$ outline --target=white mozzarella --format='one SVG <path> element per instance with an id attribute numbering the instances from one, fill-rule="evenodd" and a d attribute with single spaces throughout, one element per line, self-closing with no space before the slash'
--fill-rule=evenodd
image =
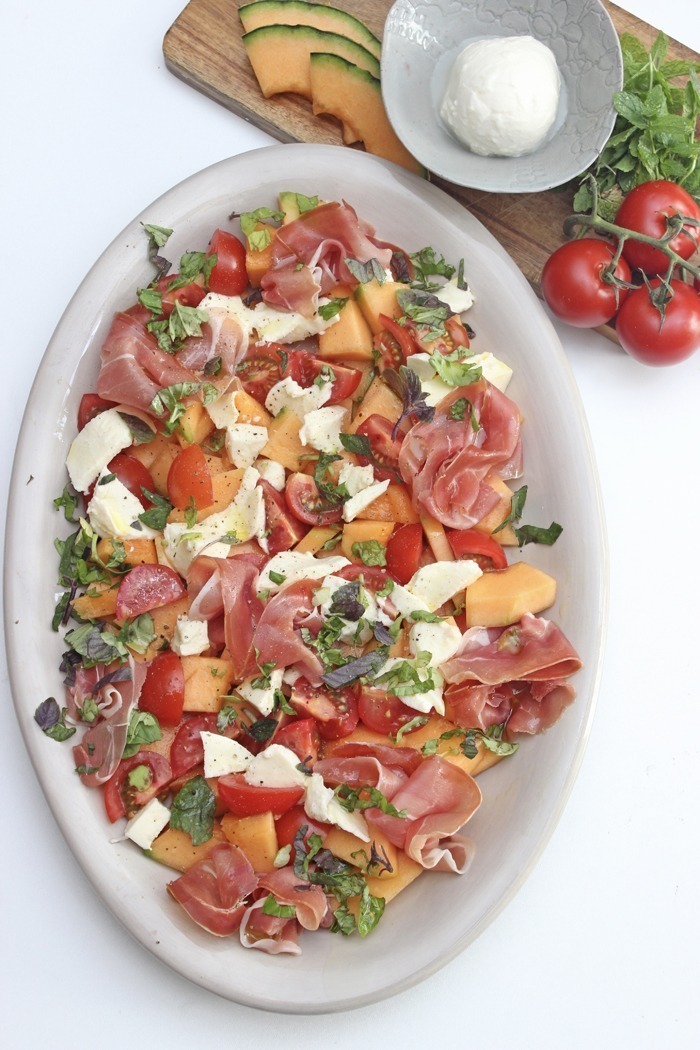
<path id="1" fill-rule="evenodd" d="M 341 805 L 335 795 L 333 790 L 324 784 L 322 778 L 319 774 L 312 774 L 307 783 L 304 804 L 305 811 L 311 819 L 333 824 L 367 842 L 371 841 L 366 821 L 360 812 L 350 812 Z"/>
<path id="2" fill-rule="evenodd" d="M 271 558 L 260 574 L 258 584 L 258 590 L 269 590 L 272 594 L 284 586 L 303 579 L 314 580 L 323 579 L 330 574 L 338 572 L 350 563 L 348 559 L 335 555 L 320 559 L 308 552 L 298 552 L 293 550 L 280 552 Z M 285 578 L 281 583 L 275 582 L 271 579 L 270 573 L 278 574 Z"/>
<path id="3" fill-rule="evenodd" d="M 237 741 L 221 734 L 202 730 L 201 737 L 204 749 L 204 777 L 217 777 L 233 773 L 244 772 L 254 756 L 246 748 Z"/>
<path id="4" fill-rule="evenodd" d="M 148 850 L 156 838 L 169 822 L 170 810 L 157 799 L 153 798 L 133 817 L 129 820 L 125 828 L 125 835 L 143 849 Z"/>
<path id="5" fill-rule="evenodd" d="M 402 693 L 400 699 L 405 705 L 422 714 L 429 714 L 432 710 L 443 716 L 445 710 L 443 696 L 444 679 L 438 670 L 433 667 L 418 667 L 414 659 L 389 658 L 382 666 L 379 672 L 380 676 L 391 670 L 399 664 L 408 663 L 417 670 L 419 680 L 427 683 L 429 676 L 432 680 L 433 686 L 426 691 L 407 694 Z"/>
<path id="6" fill-rule="evenodd" d="M 504 393 L 512 377 L 512 369 L 506 364 L 498 359 L 490 351 L 485 353 L 476 354 L 469 361 L 482 367 L 482 376 Z"/>
<path id="7" fill-rule="evenodd" d="M 132 444 L 131 431 L 116 409 L 109 409 L 93 417 L 78 434 L 72 443 L 66 459 L 66 465 L 72 485 L 77 491 L 86 492 L 111 460 L 120 452 Z"/>
<path id="8" fill-rule="evenodd" d="M 274 488 L 278 491 L 283 491 L 285 487 L 286 477 L 285 467 L 280 463 L 276 461 L 258 457 L 253 466 L 258 470 L 260 477 L 267 481 Z"/>
<path id="9" fill-rule="evenodd" d="M 114 477 L 110 480 L 102 482 L 110 476 L 107 471 L 101 471 L 87 510 L 88 517 L 91 527 L 102 538 L 124 539 L 153 538 L 157 533 L 138 521 L 138 516 L 144 512 L 143 505 L 118 478 Z"/>
<path id="10" fill-rule="evenodd" d="M 295 311 L 281 311 L 261 302 L 253 308 L 247 307 L 240 296 L 226 296 L 209 293 L 197 307 L 212 315 L 211 319 L 228 317 L 237 320 L 248 340 L 257 332 L 258 341 L 286 343 L 295 342 L 320 333 L 338 321 L 337 315 L 325 321 L 318 313 L 308 318 Z M 329 300 L 321 299 L 318 306 L 326 304 Z"/>
<path id="11" fill-rule="evenodd" d="M 430 611 L 424 601 L 402 585 L 395 584 L 387 600 L 391 602 L 399 614 L 408 617 L 413 611 Z"/>
<path id="12" fill-rule="evenodd" d="M 449 306 L 453 313 L 460 314 L 470 309 L 474 302 L 474 296 L 469 288 L 462 289 L 458 287 L 457 280 L 457 275 L 438 288 L 435 293 L 439 300 Z"/>
<path id="13" fill-rule="evenodd" d="M 427 652 L 431 653 L 430 667 L 438 667 L 453 656 L 458 650 L 462 641 L 462 634 L 456 624 L 445 621 L 434 623 L 416 621 L 410 629 L 409 634 L 409 646 L 411 654 L 415 656 L 418 652 Z"/>
<path id="14" fill-rule="evenodd" d="M 306 414 L 303 425 L 299 433 L 299 438 L 303 445 L 309 445 L 318 450 L 330 454 L 341 452 L 340 432 L 345 428 L 349 414 L 347 409 L 340 405 L 333 405 L 310 411 Z"/>
<path id="15" fill-rule="evenodd" d="M 235 425 L 239 417 L 239 412 L 236 402 L 236 397 L 239 391 L 235 390 L 223 394 L 206 406 L 206 410 L 215 426 L 218 429 L 224 430 Z"/>
<path id="16" fill-rule="evenodd" d="M 410 354 L 406 365 L 416 372 L 420 380 L 422 389 L 426 396 L 426 404 L 435 407 L 444 397 L 455 389 L 443 381 L 434 369 L 430 360 L 430 355 L 426 353 Z"/>
<path id="17" fill-rule="evenodd" d="M 343 518 L 346 523 L 354 520 L 359 515 L 381 495 L 385 492 L 389 485 L 389 479 L 384 481 L 376 482 L 352 496 L 343 505 Z"/>
<path id="18" fill-rule="evenodd" d="M 300 760 L 294 751 L 282 745 L 272 743 L 251 760 L 244 773 L 245 779 L 250 785 L 272 787 L 301 787 L 305 789 L 309 777 L 298 768 Z"/>
<path id="19" fill-rule="evenodd" d="M 236 468 L 252 467 L 257 457 L 267 443 L 268 439 L 268 431 L 266 427 L 237 423 L 228 427 L 226 431 L 226 452 Z"/>
<path id="20" fill-rule="evenodd" d="M 354 496 L 374 483 L 374 471 L 372 465 L 358 466 L 345 462 L 341 467 L 338 478 L 338 484 L 345 486 L 350 496 Z"/>
<path id="21" fill-rule="evenodd" d="M 254 705 L 263 716 L 269 715 L 274 710 L 275 692 L 281 688 L 283 677 L 283 669 L 274 669 L 269 676 L 269 685 L 261 688 L 252 684 L 260 678 L 260 675 L 251 677 L 240 683 L 237 690 L 244 698 Z"/>
<path id="22" fill-rule="evenodd" d="M 339 640 L 347 643 L 366 644 L 372 636 L 373 631 L 372 624 L 378 619 L 378 609 L 373 594 L 361 587 L 359 601 L 365 606 L 365 614 L 360 618 L 364 621 L 358 635 L 358 622 L 339 617 L 344 620 L 344 625 L 339 636 Z M 337 576 L 329 575 L 324 579 L 322 588 L 316 591 L 313 596 L 314 604 L 318 605 L 321 616 L 326 620 L 337 614 L 331 612 L 331 608 L 334 594 L 339 588 L 347 585 L 349 581 Z"/>
<path id="23" fill-rule="evenodd" d="M 468 560 L 449 562 L 437 562 L 419 568 L 407 585 L 407 589 L 416 597 L 420 599 L 429 611 L 434 612 L 458 592 L 463 590 L 481 576 L 482 572 L 476 562 Z"/>
<path id="24" fill-rule="evenodd" d="M 284 408 L 292 411 L 303 421 L 307 413 L 318 409 L 328 401 L 331 395 L 332 381 L 328 379 L 318 385 L 314 384 L 307 388 L 301 386 L 290 375 L 273 386 L 267 396 L 265 402 L 265 407 L 276 417 Z"/>
<path id="25" fill-rule="evenodd" d="M 206 621 L 191 619 L 184 615 L 180 615 L 177 619 L 173 636 L 171 643 L 171 647 L 178 656 L 188 656 L 197 655 L 209 648 L 208 625 Z"/>

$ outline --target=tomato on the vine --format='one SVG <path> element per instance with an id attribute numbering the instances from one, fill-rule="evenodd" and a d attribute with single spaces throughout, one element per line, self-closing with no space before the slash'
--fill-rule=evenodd
<path id="1" fill-rule="evenodd" d="M 700 347 L 700 297 L 693 287 L 679 280 L 671 280 L 670 287 L 672 294 L 663 308 L 663 316 L 651 300 L 650 293 L 646 286 L 633 291 L 628 297 L 619 312 L 616 323 L 616 331 L 622 346 L 631 356 L 646 364 L 658 366 L 671 364 L 684 360 Z M 650 281 L 651 289 L 656 290 L 662 286 L 661 278 Z"/>
<path id="2" fill-rule="evenodd" d="M 665 180 L 654 180 L 640 185 L 631 190 L 618 209 L 615 221 L 618 226 L 655 238 L 662 238 L 668 229 L 666 219 L 679 214 L 692 220 L 700 221 L 700 207 L 687 191 L 675 183 Z M 623 249 L 624 256 L 632 268 L 638 268 L 651 275 L 665 274 L 669 265 L 669 258 L 659 249 L 631 238 L 626 240 Z M 670 242 L 668 246 L 684 259 L 688 259 L 697 251 L 700 232 L 698 227 L 686 224 Z"/>
<path id="3" fill-rule="evenodd" d="M 565 243 L 551 255 L 544 266 L 541 279 L 542 296 L 556 317 L 572 326 L 589 328 L 604 324 L 611 320 L 628 294 L 626 289 L 604 279 L 603 272 L 610 267 L 615 251 L 614 247 L 606 241 L 593 238 L 583 238 Z M 630 283 L 631 279 L 630 267 L 622 257 L 614 269 L 614 276 L 623 282 Z"/>

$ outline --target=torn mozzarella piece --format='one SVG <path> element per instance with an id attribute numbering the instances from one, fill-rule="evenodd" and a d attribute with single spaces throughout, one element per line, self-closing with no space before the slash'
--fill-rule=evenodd
<path id="1" fill-rule="evenodd" d="M 333 790 L 325 785 L 320 774 L 314 773 L 307 781 L 304 805 L 305 812 L 311 819 L 333 824 L 366 842 L 370 842 L 370 835 L 366 820 L 359 811 L 351 812 L 342 807 Z"/>
<path id="2" fill-rule="evenodd" d="M 283 409 L 288 409 L 293 412 L 303 421 L 307 413 L 317 410 L 330 399 L 333 381 L 329 378 L 319 384 L 314 384 L 307 388 L 300 386 L 295 380 L 288 376 L 273 386 L 267 396 L 265 402 L 265 408 L 276 417 Z"/>
<path id="3" fill-rule="evenodd" d="M 259 575 L 258 590 L 268 590 L 273 594 L 284 586 L 300 580 L 318 580 L 323 579 L 330 574 L 338 572 L 351 563 L 345 557 L 337 555 L 321 558 L 317 558 L 309 552 L 298 552 L 293 550 L 280 552 L 272 557 Z M 282 581 L 278 582 L 278 577 L 284 577 Z M 271 578 L 274 573 L 275 579 Z"/>
<path id="4" fill-rule="evenodd" d="M 274 788 L 299 787 L 306 789 L 309 777 L 299 769 L 300 759 L 292 750 L 282 745 L 272 743 L 251 759 L 245 770 L 244 777 L 247 783 L 256 786 L 262 786 Z"/>
<path id="5" fill-rule="evenodd" d="M 432 655 L 428 667 L 436 668 L 449 659 L 458 651 L 462 641 L 462 633 L 455 624 L 445 621 L 434 623 L 417 620 L 409 630 L 409 644 L 410 652 L 414 656 L 421 652 L 428 652 Z"/>
<path id="6" fill-rule="evenodd" d="M 284 466 L 279 462 L 261 457 L 257 459 L 253 465 L 258 470 L 260 477 L 267 481 L 274 488 L 278 491 L 284 491 L 286 479 L 286 474 Z"/>
<path id="7" fill-rule="evenodd" d="M 254 705 L 261 715 L 266 716 L 273 712 L 275 704 L 275 692 L 281 688 L 283 677 L 283 669 L 275 669 L 270 673 L 268 684 L 261 687 L 253 684 L 260 679 L 261 675 L 254 676 L 240 683 L 237 689 L 241 696 Z"/>
<path id="8" fill-rule="evenodd" d="M 228 455 L 235 467 L 240 468 L 252 467 L 260 453 L 267 443 L 268 439 L 268 431 L 266 427 L 248 424 L 236 423 L 226 429 L 225 447 Z"/>
<path id="9" fill-rule="evenodd" d="M 132 444 L 132 434 L 127 424 L 116 409 L 109 409 L 90 419 L 73 441 L 66 459 L 66 465 L 72 485 L 78 492 L 87 492 L 89 488 L 116 455 Z"/>
<path id="10" fill-rule="evenodd" d="M 434 612 L 455 595 L 458 591 L 462 591 L 483 574 L 476 562 L 469 560 L 459 560 L 450 562 L 440 561 L 419 568 L 407 585 L 407 590 L 422 602 L 430 612 Z"/>
<path id="11" fill-rule="evenodd" d="M 170 818 L 170 810 L 157 799 L 153 798 L 133 817 L 127 823 L 125 829 L 125 836 L 133 841 L 137 845 L 145 850 L 150 849 L 154 840 L 158 836 L 168 823 Z"/>
<path id="12" fill-rule="evenodd" d="M 91 527 L 100 537 L 115 539 L 127 539 L 154 538 L 158 533 L 138 521 L 138 516 L 144 513 L 144 508 L 139 499 L 115 476 L 104 470 L 100 474 L 94 489 L 94 493 L 87 508 L 88 519 Z"/>
<path id="13" fill-rule="evenodd" d="M 259 341 L 264 342 L 293 343 L 321 333 L 338 321 L 338 314 L 325 321 L 317 312 L 310 319 L 295 311 L 282 311 L 261 302 L 253 308 L 247 307 L 240 296 L 226 296 L 213 293 L 208 293 L 197 307 L 214 316 L 234 318 L 240 326 L 249 341 L 256 332 Z M 319 306 L 327 304 L 329 299 L 320 299 Z"/>
<path id="14" fill-rule="evenodd" d="M 201 737 L 204 749 L 204 777 L 216 777 L 245 771 L 253 757 L 252 753 L 237 741 L 221 734 L 202 730 Z"/>
<path id="15" fill-rule="evenodd" d="M 345 427 L 349 415 L 348 410 L 341 405 L 332 405 L 313 410 L 307 413 L 304 418 L 304 423 L 299 433 L 299 438 L 303 445 L 309 445 L 317 450 L 330 454 L 334 454 L 340 452 L 342 448 L 340 433 Z"/>
<path id="16" fill-rule="evenodd" d="M 379 482 L 375 482 L 371 485 L 361 490 L 355 495 L 351 496 L 343 505 L 343 520 L 346 522 L 351 522 L 369 506 L 381 495 L 385 492 L 389 485 L 389 479 Z"/>
<path id="17" fill-rule="evenodd" d="M 184 615 L 180 615 L 177 619 L 173 636 L 171 643 L 171 647 L 178 656 L 190 656 L 200 654 L 209 648 L 208 625 L 206 621 L 191 619 Z"/>

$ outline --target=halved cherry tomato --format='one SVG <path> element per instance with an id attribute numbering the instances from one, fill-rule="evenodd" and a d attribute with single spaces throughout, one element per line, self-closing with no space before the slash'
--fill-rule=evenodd
<path id="1" fill-rule="evenodd" d="M 182 717 L 184 702 L 184 692 L 185 686 L 184 673 L 180 657 L 170 649 L 157 655 L 149 664 L 139 700 L 139 709 L 155 715 L 159 722 L 166 725 L 178 725 Z"/>
<path id="2" fill-rule="evenodd" d="M 374 338 L 374 347 L 379 353 L 378 368 L 381 373 L 387 368 L 397 369 L 406 362 L 406 358 L 418 350 L 410 329 L 401 325 L 395 320 L 385 315 L 379 314 L 379 321 L 383 328 Z"/>
<path id="3" fill-rule="evenodd" d="M 375 592 L 386 587 L 389 577 L 386 569 L 379 566 L 366 566 L 358 564 L 351 564 L 344 567 L 338 571 L 337 575 L 346 580 L 350 581 L 361 578 L 364 587 Z"/>
<path id="4" fill-rule="evenodd" d="M 180 725 L 170 748 L 170 761 L 173 778 L 178 778 L 203 762 L 204 758 L 204 746 L 202 740 L 201 733 L 205 731 L 217 733 L 217 716 L 213 714 L 205 714 L 188 717 Z"/>
<path id="5" fill-rule="evenodd" d="M 358 455 L 358 462 L 362 465 L 373 464 L 376 481 L 390 480 L 395 482 L 401 480 L 398 471 L 398 459 L 403 437 L 400 433 L 393 437 L 393 426 L 390 421 L 378 414 L 372 414 L 357 427 L 356 433 L 369 439 L 374 458 Z"/>
<path id="6" fill-rule="evenodd" d="M 152 506 L 152 502 L 143 494 L 143 489 L 154 492 L 154 482 L 151 474 L 141 461 L 123 451 L 113 458 L 108 465 L 108 471 L 115 474 L 119 481 L 147 508 Z"/>
<path id="7" fill-rule="evenodd" d="M 210 241 L 207 255 L 216 254 L 217 260 L 211 272 L 209 279 L 209 289 L 214 293 L 231 296 L 241 295 L 248 285 L 248 280 L 245 263 L 246 259 L 246 249 L 240 240 L 230 232 L 217 229 L 214 233 Z"/>
<path id="8" fill-rule="evenodd" d="M 182 450 L 173 461 L 168 472 L 167 481 L 168 497 L 175 508 L 186 509 L 192 501 L 198 511 L 211 505 L 214 500 L 211 473 L 202 449 L 198 444 L 191 444 Z"/>
<path id="9" fill-rule="evenodd" d="M 445 321 L 446 334 L 430 339 L 431 332 L 429 328 L 417 326 L 414 335 L 419 350 L 428 353 L 438 352 L 444 354 L 452 353 L 459 346 L 470 347 L 469 336 L 465 327 L 458 315 L 453 315 Z"/>
<path id="10" fill-rule="evenodd" d="M 185 588 L 181 579 L 177 572 L 168 566 L 156 564 L 135 565 L 121 581 L 117 594 L 116 613 L 118 620 L 124 620 L 169 604 L 184 596 Z"/>
<path id="11" fill-rule="evenodd" d="M 386 549 L 386 567 L 388 572 L 398 583 L 403 585 L 407 584 L 418 569 L 423 551 L 423 531 L 421 523 L 409 523 L 396 528 L 390 537 Z"/>
<path id="12" fill-rule="evenodd" d="M 324 404 L 329 405 L 336 404 L 351 396 L 357 388 L 362 378 L 362 372 L 357 369 L 321 360 L 307 350 L 298 349 L 289 351 L 288 364 L 286 373 L 301 386 L 305 388 L 311 387 L 319 376 L 331 376 L 332 382 L 331 396 Z"/>
<path id="13" fill-rule="evenodd" d="M 245 358 L 237 365 L 236 373 L 247 393 L 261 404 L 264 404 L 266 398 L 273 386 L 281 380 L 285 371 L 289 352 L 281 344 L 271 343 L 269 344 L 255 344 L 249 348 Z"/>
<path id="14" fill-rule="evenodd" d="M 456 558 L 468 558 L 477 562 L 482 571 L 493 569 L 502 569 L 507 567 L 507 559 L 504 549 L 498 542 L 487 535 L 475 529 L 465 530 L 448 530 L 446 534 Z"/>
<path id="15" fill-rule="evenodd" d="M 319 735 L 325 739 L 338 739 L 348 735 L 356 728 L 359 720 L 357 693 L 355 687 L 348 687 L 338 690 L 332 690 L 323 686 L 315 687 L 304 677 L 299 677 L 293 685 L 290 703 L 302 717 L 316 719 Z"/>
<path id="16" fill-rule="evenodd" d="M 301 521 L 311 525 L 325 525 L 340 521 L 342 517 L 342 505 L 334 506 L 320 494 L 314 479 L 308 475 L 300 473 L 294 473 L 288 478 L 285 489 L 285 498 L 290 511 Z"/>
<path id="17" fill-rule="evenodd" d="M 293 845 L 296 836 L 301 827 L 306 826 L 307 830 L 304 835 L 304 840 L 307 844 L 311 834 L 317 834 L 324 840 L 329 829 L 327 825 L 316 823 L 309 818 L 301 805 L 295 805 L 275 819 L 275 825 L 278 845 L 280 848 L 287 845 Z"/>
<path id="18" fill-rule="evenodd" d="M 170 764 L 165 757 L 155 752 L 143 750 L 133 756 L 121 761 L 115 773 L 104 785 L 104 802 L 109 821 L 114 822 L 122 816 L 131 816 L 134 812 L 160 793 L 172 781 L 172 772 Z M 139 766 L 146 767 L 149 775 L 148 786 L 141 790 L 129 784 L 129 774 Z"/>
<path id="19" fill-rule="evenodd" d="M 274 738 L 274 742 L 285 746 L 292 750 L 301 760 L 311 767 L 317 761 L 320 745 L 320 737 L 313 718 L 302 718 L 291 722 L 279 729 Z"/>
<path id="20" fill-rule="evenodd" d="M 237 816 L 244 817 L 269 812 L 278 815 L 283 813 L 299 802 L 304 793 L 303 787 L 273 787 L 259 786 L 248 784 L 240 772 L 219 777 L 218 782 L 219 798 L 228 809 Z"/>
<path id="21" fill-rule="evenodd" d="M 78 411 L 77 425 L 79 430 L 83 429 L 87 422 L 105 410 L 115 407 L 115 403 L 104 399 L 95 393 L 87 393 L 82 396 Z"/>
<path id="22" fill-rule="evenodd" d="M 297 544 L 307 532 L 306 528 L 288 509 L 283 495 L 264 479 L 260 479 L 258 484 L 262 491 L 265 514 L 266 527 L 268 531 L 267 542 L 270 556 L 288 550 Z"/>
<path id="23" fill-rule="evenodd" d="M 157 287 L 162 297 L 162 316 L 169 317 L 173 310 L 176 302 L 189 307 L 197 307 L 206 294 L 202 281 L 193 281 L 177 287 L 171 287 L 179 278 L 178 273 L 159 279 Z"/>
<path id="24" fill-rule="evenodd" d="M 407 706 L 398 698 L 377 687 L 362 686 L 358 704 L 359 718 L 366 727 L 384 735 L 395 734 L 401 726 L 407 723 L 416 717 L 416 711 Z"/>

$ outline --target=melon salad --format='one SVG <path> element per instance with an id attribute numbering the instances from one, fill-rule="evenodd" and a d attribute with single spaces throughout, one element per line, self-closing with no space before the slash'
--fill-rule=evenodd
<path id="1" fill-rule="evenodd" d="M 52 626 L 65 631 L 65 707 L 47 699 L 34 715 L 48 737 L 72 741 L 75 769 L 84 785 L 103 794 L 106 816 L 141 852 L 174 870 L 167 891 L 201 928 L 271 953 L 297 953 L 300 930 L 369 934 L 389 901 L 424 871 L 465 873 L 475 846 L 460 831 L 482 801 L 476 776 L 517 749 L 522 737 L 550 727 L 575 696 L 569 680 L 581 661 L 555 622 L 539 615 L 556 600 L 555 579 L 506 552 L 532 542 L 552 544 L 562 528 L 522 524 L 526 487 L 508 485 L 524 473 L 520 413 L 506 392 L 512 370 L 477 339 L 463 318 L 473 303 L 461 262 L 449 263 L 429 246 L 412 251 L 386 244 L 347 203 L 325 202 L 290 191 L 239 218 L 242 238 L 217 229 L 206 250 L 186 252 L 175 275 L 165 257 L 170 229 L 145 226 L 155 277 L 112 322 L 102 347 L 96 389 L 83 395 L 67 463 L 70 482 L 55 502 L 75 531 L 58 542 L 60 594 Z"/>

